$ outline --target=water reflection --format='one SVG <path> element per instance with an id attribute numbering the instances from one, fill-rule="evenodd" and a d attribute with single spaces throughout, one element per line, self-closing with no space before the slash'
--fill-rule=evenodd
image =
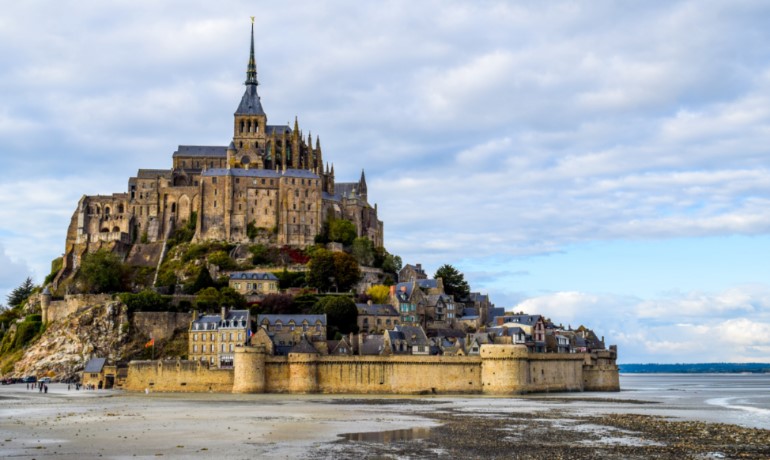
<path id="1" fill-rule="evenodd" d="M 430 435 L 431 428 L 420 427 L 416 428 L 373 432 L 351 433 L 341 434 L 340 436 L 347 441 L 358 442 L 366 442 L 387 443 L 407 441 L 418 439 L 428 438 Z"/>

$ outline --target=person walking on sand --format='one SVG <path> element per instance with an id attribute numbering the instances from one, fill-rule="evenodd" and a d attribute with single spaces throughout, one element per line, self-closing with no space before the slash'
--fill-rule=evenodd
<path id="1" fill-rule="evenodd" d="M 47 395 L 48 389 L 48 385 L 46 384 L 44 384 L 44 393 L 46 393 Z"/>

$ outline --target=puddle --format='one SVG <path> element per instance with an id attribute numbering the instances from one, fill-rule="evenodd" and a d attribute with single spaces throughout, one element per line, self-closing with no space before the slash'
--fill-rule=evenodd
<path id="1" fill-rule="evenodd" d="M 406 429 L 373 432 L 349 433 L 338 435 L 345 440 L 351 442 L 361 442 L 382 443 L 386 444 L 396 442 L 410 441 L 417 439 L 424 439 L 430 437 L 431 428 L 421 427 Z"/>

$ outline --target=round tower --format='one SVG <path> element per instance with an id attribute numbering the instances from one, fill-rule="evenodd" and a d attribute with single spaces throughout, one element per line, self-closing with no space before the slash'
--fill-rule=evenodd
<path id="1" fill-rule="evenodd" d="M 482 361 L 481 370 L 482 393 L 487 394 L 520 394 L 526 392 L 530 378 L 529 373 L 528 351 L 525 345 L 481 345 L 480 356 Z"/>
<path id="2" fill-rule="evenodd" d="M 40 295 L 41 307 L 41 316 L 43 325 L 46 325 L 48 322 L 48 314 L 51 300 L 52 296 L 48 286 L 46 286 Z"/>
<path id="3" fill-rule="evenodd" d="M 245 346 L 236 348 L 234 353 L 233 393 L 264 393 L 265 389 L 265 366 L 266 354 L 264 346 L 256 347 Z"/>

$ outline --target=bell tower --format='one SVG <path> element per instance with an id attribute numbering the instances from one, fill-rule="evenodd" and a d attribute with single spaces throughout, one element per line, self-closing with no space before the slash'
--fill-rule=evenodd
<path id="1" fill-rule="evenodd" d="M 267 117 L 262 107 L 257 90 L 258 85 L 256 63 L 254 52 L 254 20 L 252 16 L 251 39 L 251 45 L 245 83 L 246 89 L 239 105 L 234 115 L 234 131 L 233 144 L 238 151 L 233 157 L 235 165 L 255 167 L 262 164 L 262 156 L 264 155 L 267 138 Z"/>

